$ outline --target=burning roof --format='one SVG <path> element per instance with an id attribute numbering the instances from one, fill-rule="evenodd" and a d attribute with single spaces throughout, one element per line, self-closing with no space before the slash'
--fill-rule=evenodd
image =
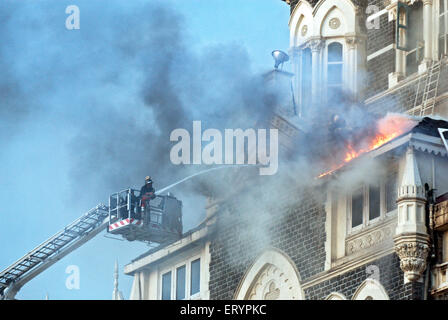
<path id="1" fill-rule="evenodd" d="M 438 120 L 427 117 L 420 120 L 399 114 L 390 114 L 378 120 L 371 128 L 356 131 L 348 130 L 348 134 L 340 143 L 340 138 L 335 138 L 339 140 L 338 147 L 342 156 L 342 161 L 330 164 L 330 169 L 320 174 L 317 178 L 321 178 L 332 174 L 337 171 L 348 163 L 364 154 L 368 153 L 379 148 L 405 134 L 412 133 L 419 133 L 435 137 L 439 136 L 438 128 L 448 128 L 448 122 L 443 120 Z M 335 136 L 339 135 L 338 130 L 346 131 L 348 129 L 342 125 L 336 125 L 336 129 L 330 129 Z"/>

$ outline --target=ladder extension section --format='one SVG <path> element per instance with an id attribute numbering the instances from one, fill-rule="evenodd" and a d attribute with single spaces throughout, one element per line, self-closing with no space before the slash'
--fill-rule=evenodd
<path id="1" fill-rule="evenodd" d="M 414 103 L 414 107 L 412 110 L 411 115 L 419 116 L 421 117 L 426 116 L 430 116 L 434 114 L 434 108 L 437 95 L 439 81 L 440 77 L 441 67 L 441 60 L 432 63 L 429 69 L 426 77 L 421 77 L 419 80 L 415 99 Z M 423 95 L 422 100 L 420 106 L 418 106 L 418 99 L 421 83 L 424 82 Z"/>
<path id="2" fill-rule="evenodd" d="M 26 283 L 66 255 L 74 250 L 92 238 L 105 229 L 108 224 L 108 207 L 101 204 L 86 213 L 75 221 L 28 253 L 0 273 L 0 297 L 8 299 L 12 299 L 21 287 Z M 4 292 L 7 287 L 8 289 L 6 295 Z"/>

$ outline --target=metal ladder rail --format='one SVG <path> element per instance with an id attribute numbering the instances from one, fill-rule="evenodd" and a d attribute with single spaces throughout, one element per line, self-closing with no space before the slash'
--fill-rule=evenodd
<path id="1" fill-rule="evenodd" d="M 441 60 L 433 63 L 430 70 L 430 74 L 427 81 L 422 101 L 422 105 L 419 116 L 433 115 L 435 103 L 435 99 L 437 96 L 438 86 L 440 77 L 441 69 Z M 431 111 L 428 114 L 427 111 L 429 110 Z"/>
<path id="2" fill-rule="evenodd" d="M 92 238 L 97 234 L 102 231 L 108 222 L 108 209 L 104 205 L 100 205 L 92 209 L 46 241 L 25 255 L 0 273 L 0 293 L 13 284 L 17 289 L 14 294 L 28 281 L 70 252 Z"/>
<path id="3" fill-rule="evenodd" d="M 14 273 L 15 270 L 19 271 L 27 271 L 25 270 L 21 270 L 20 267 L 30 268 L 35 264 L 30 257 L 32 258 L 36 255 L 42 255 L 36 257 L 42 259 L 43 259 L 52 254 L 56 251 L 61 248 L 74 239 L 79 236 L 79 232 L 74 231 L 75 228 L 79 229 L 82 224 L 84 224 L 83 219 L 84 221 L 88 217 L 96 212 L 97 208 L 94 208 L 81 217 L 58 233 L 31 251 L 26 255 L 17 261 L 13 264 L 7 269 L 0 273 L 0 286 L 2 282 L 2 276 L 6 273 Z M 69 233 L 76 233 L 76 237 L 75 235 L 70 236 Z M 58 240 L 60 243 L 58 244 Z"/>
<path id="4" fill-rule="evenodd" d="M 421 110 L 419 109 L 421 108 L 417 109 L 418 105 L 418 100 L 419 96 L 420 88 L 423 82 L 424 82 L 424 84 L 423 88 L 426 88 L 426 85 L 428 81 L 429 75 L 429 71 L 428 69 L 428 74 L 425 76 L 419 78 L 418 83 L 416 94 L 415 96 L 414 105 L 411 112 L 410 111 L 410 115 L 416 116 L 417 114 L 417 110 Z M 422 103 L 423 101 L 423 96 L 422 98 Z"/>

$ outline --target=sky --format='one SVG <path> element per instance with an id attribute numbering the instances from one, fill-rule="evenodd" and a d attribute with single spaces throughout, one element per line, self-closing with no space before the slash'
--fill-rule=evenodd
<path id="1" fill-rule="evenodd" d="M 110 193 L 129 187 L 140 188 L 146 174 L 154 177 L 156 190 L 188 175 L 192 172 L 186 167 L 174 170 L 163 165 L 164 157 L 158 154 L 169 146 L 169 139 L 163 133 L 175 126 L 185 124 L 181 120 L 203 115 L 213 125 L 224 115 L 236 113 L 241 105 L 249 104 L 258 107 L 257 101 L 247 95 L 257 91 L 257 84 L 252 78 L 273 68 L 271 51 L 275 49 L 289 50 L 289 7 L 281 0 L 145 0 L 103 0 L 75 1 L 7 0 L 0 3 L 0 162 L 0 215 L 5 226 L 0 234 L 0 270 L 5 268 L 100 202 L 105 203 Z M 147 244 L 108 239 L 102 233 L 26 284 L 17 295 L 17 299 L 44 299 L 47 294 L 50 299 L 112 299 L 114 262 L 118 260 L 120 268 L 119 288 L 128 299 L 133 278 L 123 274 L 123 266 L 148 249 Z M 172 190 L 183 202 L 184 231 L 194 227 L 204 216 L 204 197 L 195 193 L 195 186 L 190 183 Z M 80 30 L 66 30 L 66 10 L 68 5 L 77 5 L 80 10 Z M 68 266 L 78 266 L 80 273 L 80 289 L 67 289 Z M 183 105 L 178 110 L 171 106 Z"/>

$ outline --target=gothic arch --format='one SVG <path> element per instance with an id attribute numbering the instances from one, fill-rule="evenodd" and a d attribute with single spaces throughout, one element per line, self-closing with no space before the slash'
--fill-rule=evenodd
<path id="1" fill-rule="evenodd" d="M 296 267 L 289 257 L 284 253 L 277 249 L 268 249 L 261 254 L 249 268 L 240 283 L 234 295 L 234 299 L 239 300 L 262 300 L 266 299 L 293 300 L 303 300 L 304 294 L 300 282 L 300 277 Z"/>
<path id="2" fill-rule="evenodd" d="M 326 300 L 347 300 L 345 296 L 342 294 L 335 292 L 333 292 L 329 294 L 325 299 Z"/>
<path id="3" fill-rule="evenodd" d="M 356 8 L 353 3 L 349 0 L 320 0 L 316 5 L 313 12 L 314 18 L 314 25 L 313 29 L 315 32 L 315 36 L 323 36 L 322 32 L 325 30 L 332 30 L 327 28 L 328 22 L 333 18 L 337 18 L 341 21 L 339 23 L 342 25 L 341 30 L 342 36 L 345 33 L 350 33 L 348 34 L 356 33 Z M 332 34 L 329 34 L 330 37 Z"/>
<path id="4" fill-rule="evenodd" d="M 313 35 L 313 9 L 311 5 L 305 0 L 303 0 L 295 7 L 291 15 L 289 23 L 290 29 L 290 44 L 292 47 L 297 46 L 306 41 L 306 39 Z"/>
<path id="5" fill-rule="evenodd" d="M 386 291 L 382 285 L 377 280 L 371 279 L 366 279 L 358 288 L 353 295 L 352 300 L 389 300 L 389 296 L 388 296 Z"/>

